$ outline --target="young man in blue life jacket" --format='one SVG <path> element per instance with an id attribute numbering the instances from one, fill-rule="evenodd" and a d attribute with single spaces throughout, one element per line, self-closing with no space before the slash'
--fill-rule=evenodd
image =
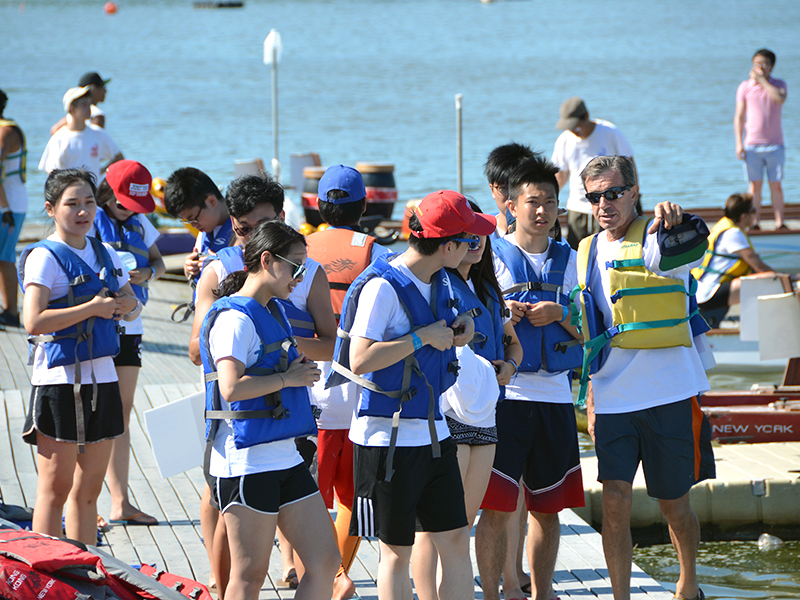
<path id="1" fill-rule="evenodd" d="M 633 479 L 641 459 L 649 496 L 656 498 L 669 526 L 670 535 L 681 565 L 675 599 L 703 599 L 696 575 L 696 556 L 700 538 L 699 521 L 689 502 L 689 491 L 697 482 L 716 476 L 709 427 L 696 398 L 709 388 L 699 353 L 693 342 L 691 267 L 698 265 L 707 245 L 708 230 L 699 218 L 683 213 L 681 207 L 669 202 L 657 204 L 652 223 L 636 214 L 638 187 L 633 162 L 624 156 L 594 157 L 580 174 L 595 218 L 605 231 L 582 240 L 577 255 L 583 330 L 593 392 L 587 400 L 589 427 L 595 441 L 598 462 L 598 479 L 603 485 L 603 544 L 615 600 L 630 599 L 632 547 L 630 527 Z"/>
<path id="2" fill-rule="evenodd" d="M 306 237 L 308 256 L 321 264 L 330 283 L 330 299 L 335 317 L 339 318 L 346 293 L 350 285 L 376 258 L 389 252 L 387 248 L 378 244 L 375 238 L 360 231 L 359 222 L 366 208 L 366 189 L 361 174 L 353 167 L 338 164 L 327 169 L 318 184 L 318 207 L 321 219 L 330 226 Z M 353 596 L 356 588 L 348 574 L 356 555 L 361 537 L 348 535 L 354 494 L 353 473 L 353 445 L 348 436 L 351 420 L 361 389 L 354 381 L 327 389 L 324 384 L 331 369 L 331 361 L 318 362 L 323 377 L 311 389 L 312 403 L 321 411 L 317 418 L 318 434 L 317 440 L 318 484 L 327 508 L 332 509 L 335 496 L 337 507 L 335 528 L 342 564 L 334 582 L 333 600 L 344 600 Z"/>
<path id="3" fill-rule="evenodd" d="M 463 490 L 456 455 L 456 447 L 441 412 L 440 394 L 456 381 L 457 369 L 454 346 L 466 345 L 475 333 L 472 317 L 455 315 L 457 305 L 445 267 L 456 268 L 478 235 L 490 235 L 497 224 L 493 217 L 473 213 L 464 196 L 452 191 L 437 191 L 425 197 L 411 216 L 409 247 L 403 254 L 379 258 L 350 286 L 342 312 L 334 366 L 328 385 L 338 385 L 349 379 L 364 385 L 357 412 L 352 419 L 349 437 L 354 444 L 355 498 L 350 535 L 376 535 L 380 541 L 380 560 L 378 570 L 378 591 L 380 600 L 405 600 L 412 597 L 409 564 L 417 521 L 430 535 L 443 563 L 439 597 L 445 600 L 473 597 L 468 531 Z"/>
<path id="4" fill-rule="evenodd" d="M 582 355 L 577 328 L 570 324 L 569 293 L 577 283 L 576 254 L 566 242 L 552 240 L 549 234 L 558 216 L 558 168 L 543 157 L 537 155 L 521 163 L 509 176 L 509 210 L 516 219 L 516 230 L 494 243 L 496 274 L 523 349 L 523 358 L 516 375 L 506 387 L 506 399 L 497 406 L 497 446 L 491 479 L 482 505 L 483 511 L 476 533 L 476 551 L 484 595 L 489 600 L 499 600 L 499 579 L 507 548 L 506 527 L 517 506 L 520 477 L 523 483 L 525 503 L 529 514 L 528 559 L 531 566 L 531 595 L 536 600 L 550 600 L 555 597 L 552 584 L 560 536 L 559 512 L 563 509 L 584 506 L 584 498 L 575 418 L 571 390 L 571 370 L 580 366 Z M 523 598 L 522 589 L 513 589 L 504 579 L 503 590 L 505 598 Z"/>
<path id="5" fill-rule="evenodd" d="M 194 287 L 198 281 L 204 257 L 229 246 L 233 236 L 233 232 L 228 210 L 220 190 L 207 174 L 193 167 L 184 167 L 176 170 L 168 178 L 164 192 L 165 208 L 170 215 L 198 229 L 199 233 L 192 252 L 185 259 L 184 274 Z"/>
<path id="6" fill-rule="evenodd" d="M 533 157 L 535 153 L 529 146 L 512 142 L 494 148 L 490 153 L 484 168 L 484 173 L 487 179 L 492 197 L 498 209 L 497 222 L 497 236 L 501 237 L 507 233 L 515 218 L 508 210 L 508 178 L 511 172 L 523 161 Z"/>

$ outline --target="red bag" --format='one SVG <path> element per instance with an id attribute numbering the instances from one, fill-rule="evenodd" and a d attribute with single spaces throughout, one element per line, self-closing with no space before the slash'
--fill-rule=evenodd
<path id="1" fill-rule="evenodd" d="M 151 577 L 165 586 L 180 593 L 184 596 L 196 600 L 214 600 L 206 586 L 194 580 L 156 569 L 154 565 L 142 564 L 139 568 L 140 572 Z"/>

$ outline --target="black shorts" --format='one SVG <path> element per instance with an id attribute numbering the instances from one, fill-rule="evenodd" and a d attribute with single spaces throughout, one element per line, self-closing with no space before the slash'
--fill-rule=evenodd
<path id="1" fill-rule="evenodd" d="M 78 443 L 74 393 L 72 384 L 61 384 L 57 385 L 34 386 L 31 391 L 28 411 L 22 437 L 28 444 L 36 445 L 37 432 L 47 437 L 63 442 Z M 96 411 L 91 410 L 93 388 L 91 384 L 82 385 L 80 391 L 83 402 L 86 443 L 98 442 L 119 437 L 124 433 L 124 423 L 121 399 L 117 382 L 98 384 Z"/>
<path id="2" fill-rule="evenodd" d="M 529 511 L 552 514 L 568 508 L 585 506 L 575 416 L 572 404 L 564 404 L 506 399 L 497 405 L 497 418 L 498 440 L 490 481 L 481 508 L 513 513 L 516 508 L 519 488 L 518 483 L 521 477 L 524 484 L 526 505 Z"/>
<path id="3" fill-rule="evenodd" d="M 120 353 L 114 359 L 115 366 L 132 366 L 141 368 L 142 364 L 141 346 L 142 340 L 142 336 L 138 334 L 132 335 L 126 335 L 124 334 L 120 336 Z"/>
<path id="4" fill-rule="evenodd" d="M 216 500 L 223 514 L 229 507 L 236 505 L 243 506 L 260 513 L 271 514 L 278 514 L 280 507 L 305 499 L 319 492 L 307 467 L 302 463 L 286 470 L 271 471 L 230 478 L 216 478 Z"/>
<path id="5" fill-rule="evenodd" d="M 452 439 L 459 445 L 480 446 L 497 444 L 497 426 L 485 428 L 468 425 L 446 416 L 446 420 Z"/>
<path id="6" fill-rule="evenodd" d="M 711 426 L 701 409 L 695 397 L 689 399 L 630 413 L 614 414 L 597 414 L 595 424 L 596 450 L 598 461 L 598 481 L 619 480 L 632 483 L 640 461 L 645 477 L 648 495 L 657 499 L 672 500 L 683 497 L 697 482 L 715 477 L 715 466 L 711 441 Z"/>
<path id="7" fill-rule="evenodd" d="M 451 531 L 467 525 L 463 487 L 456 454 L 457 448 L 451 437 L 440 442 L 441 458 L 433 458 L 431 446 L 409 447 L 396 447 L 394 458 L 394 473 L 390 482 L 384 481 L 388 447 L 365 447 L 354 444 L 354 485 L 355 495 L 349 535 L 377 537 L 386 544 L 402 546 L 413 546 L 417 519 L 422 531 L 431 532 Z"/>

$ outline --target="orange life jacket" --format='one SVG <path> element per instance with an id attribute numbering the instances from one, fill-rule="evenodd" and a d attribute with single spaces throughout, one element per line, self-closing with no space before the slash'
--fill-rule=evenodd
<path id="1" fill-rule="evenodd" d="M 331 290 L 331 300 L 335 316 L 338 323 L 345 295 L 350 285 L 370 264 L 371 260 L 372 248 L 376 238 L 360 232 L 356 232 L 348 228 L 329 228 L 312 234 L 307 237 L 307 243 L 308 255 L 322 265 L 328 278 Z"/>

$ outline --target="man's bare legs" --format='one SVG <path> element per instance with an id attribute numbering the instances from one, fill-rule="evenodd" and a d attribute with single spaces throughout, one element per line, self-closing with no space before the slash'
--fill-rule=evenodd
<path id="1" fill-rule="evenodd" d="M 532 600 L 550 600 L 556 596 L 552 586 L 554 573 L 560 540 L 560 524 L 558 514 L 548 514 L 531 511 L 528 529 L 528 538 L 527 545 L 528 559 L 531 570 L 531 588 Z"/>
<path id="2" fill-rule="evenodd" d="M 689 502 L 689 493 L 675 500 L 659 500 L 659 505 L 669 525 L 670 538 L 678 556 L 680 567 L 680 576 L 676 586 L 676 597 L 693 599 L 698 596 L 698 585 L 696 573 L 696 560 L 700 539 L 700 530 L 699 521 Z"/>
<path id="3" fill-rule="evenodd" d="M 774 213 L 775 225 L 776 229 L 780 228 L 783 224 L 784 206 L 784 196 L 781 181 L 769 181 L 770 195 Z"/>
<path id="4" fill-rule="evenodd" d="M 603 514 L 602 537 L 604 553 L 612 585 L 614 600 L 630 600 L 630 590 L 632 555 L 632 541 L 630 527 L 630 520 L 632 500 L 632 485 L 628 482 L 617 480 L 604 480 L 603 485 L 603 495 L 602 500 Z"/>
<path id="5" fill-rule="evenodd" d="M 752 205 L 756 212 L 754 223 L 754 227 L 759 225 L 760 221 L 760 209 L 762 201 L 762 191 L 763 179 L 758 181 L 750 181 L 748 187 L 748 191 L 753 197 Z"/>
<path id="6" fill-rule="evenodd" d="M 499 600 L 500 577 L 506 560 L 508 541 L 508 524 L 514 513 L 483 509 L 481 516 L 476 528 L 476 559 L 478 566 L 483 594 L 485 600 Z M 514 597 L 505 592 L 504 597 L 511 598 Z"/>

